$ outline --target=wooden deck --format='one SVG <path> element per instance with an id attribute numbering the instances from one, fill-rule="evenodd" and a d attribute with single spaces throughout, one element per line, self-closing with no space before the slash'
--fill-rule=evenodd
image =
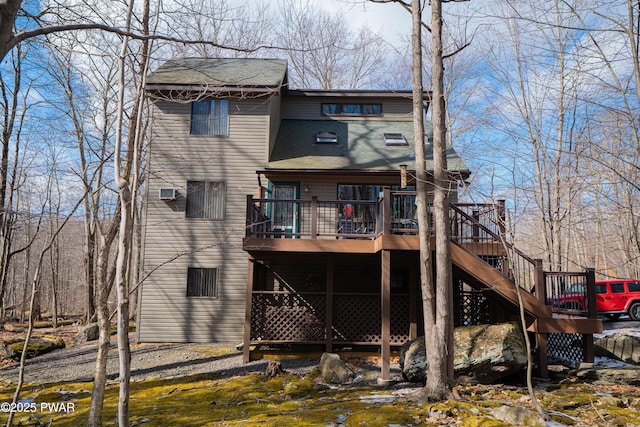
<path id="1" fill-rule="evenodd" d="M 388 357 L 391 345 L 396 346 L 415 337 L 418 327 L 419 282 L 416 271 L 410 272 L 410 293 L 400 294 L 391 292 L 392 270 L 403 259 L 402 254 L 416 257 L 419 251 L 418 222 L 412 218 L 411 199 L 416 193 L 386 191 L 379 201 L 321 201 L 314 198 L 302 200 L 247 199 L 247 224 L 243 247 L 251 256 L 247 296 L 247 312 L 245 322 L 245 361 L 249 360 L 249 346 L 261 343 L 285 344 L 289 343 L 324 344 L 327 351 L 332 351 L 335 345 L 378 345 L 382 355 L 381 376 L 388 378 Z M 542 271 L 542 261 L 532 259 L 505 242 L 504 228 L 504 203 L 496 205 L 452 205 L 450 211 L 452 263 L 468 285 L 516 313 L 520 296 L 526 316 L 528 330 L 537 336 L 539 374 L 546 375 L 547 340 L 550 334 L 583 334 L 585 361 L 593 361 L 593 334 L 603 331 L 595 312 L 595 279 L 592 271 L 573 273 L 551 273 Z M 319 261 L 324 265 L 322 292 L 306 292 L 293 286 L 278 292 L 261 288 L 260 282 L 275 269 L 270 266 Z M 341 294 L 342 285 L 334 275 L 334 269 L 340 262 L 354 257 L 369 259 L 381 272 L 378 287 L 367 294 Z M 564 293 L 569 283 L 586 283 L 582 306 L 558 307 L 558 288 Z M 283 225 L 282 218 L 273 218 L 280 212 L 295 213 L 295 222 Z M 345 218 L 341 213 L 348 203 L 351 216 Z M 264 331 L 264 322 L 269 324 L 270 331 Z M 410 269 L 419 270 L 415 262 Z M 344 318 L 346 312 L 353 314 Z"/>

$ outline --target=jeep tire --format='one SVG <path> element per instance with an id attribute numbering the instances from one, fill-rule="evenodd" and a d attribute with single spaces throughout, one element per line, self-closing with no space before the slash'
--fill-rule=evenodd
<path id="1" fill-rule="evenodd" d="M 635 302 L 630 306 L 629 310 L 629 314 L 630 318 L 636 321 L 640 321 L 640 302 Z"/>

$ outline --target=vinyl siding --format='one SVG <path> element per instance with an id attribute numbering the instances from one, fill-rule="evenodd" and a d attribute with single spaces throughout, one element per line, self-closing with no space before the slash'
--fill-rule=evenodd
<path id="1" fill-rule="evenodd" d="M 139 321 L 139 340 L 143 342 L 239 342 L 242 337 L 246 285 L 247 255 L 241 248 L 244 235 L 246 198 L 248 194 L 257 195 L 258 182 L 255 172 L 266 160 L 270 122 L 269 114 L 270 102 L 263 100 L 231 100 L 229 107 L 229 136 L 189 136 L 190 104 L 156 103 L 152 113 L 152 132 L 150 146 L 150 170 L 145 231 L 144 274 L 151 273 L 142 287 Z M 187 180 L 204 181 L 224 181 L 227 187 L 224 220 L 185 218 Z M 189 267 L 218 268 L 217 298 L 201 297 L 186 297 L 187 271 Z M 178 188 L 177 201 L 159 201 L 158 193 L 161 187 Z"/>
<path id="2" fill-rule="evenodd" d="M 271 153 L 274 147 L 276 139 L 279 129 L 281 121 L 281 97 L 278 95 L 272 98 L 270 105 L 270 118 L 269 139 L 269 143 L 267 148 L 267 159 Z"/>
<path id="3" fill-rule="evenodd" d="M 362 117 L 344 116 L 335 116 L 336 119 L 361 120 L 412 120 L 412 102 L 410 98 L 404 99 L 374 98 L 353 98 L 333 99 L 329 97 L 319 97 L 315 98 L 299 97 L 285 97 L 282 101 L 282 119 L 324 120 L 331 120 L 332 118 L 321 114 L 321 104 L 334 102 L 341 103 L 378 103 L 382 104 L 383 116 L 366 116 Z"/>

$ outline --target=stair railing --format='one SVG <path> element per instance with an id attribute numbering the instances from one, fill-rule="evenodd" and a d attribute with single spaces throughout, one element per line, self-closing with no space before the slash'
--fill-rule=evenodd
<path id="1" fill-rule="evenodd" d="M 519 250 L 507 241 L 504 231 L 503 222 L 500 221 L 500 205 L 494 206 L 496 213 L 491 216 L 486 215 L 480 216 L 480 210 L 472 210 L 471 214 L 456 205 L 451 205 L 450 210 L 451 232 L 451 239 L 455 242 L 468 249 L 528 292 L 534 293 L 536 280 L 536 261 Z M 482 221 L 481 217 L 493 218 L 493 230 Z M 468 207 L 473 205 L 464 205 Z"/>

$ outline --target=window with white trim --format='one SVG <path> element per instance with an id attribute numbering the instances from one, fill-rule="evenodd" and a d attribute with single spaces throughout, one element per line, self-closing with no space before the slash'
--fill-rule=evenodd
<path id="1" fill-rule="evenodd" d="M 223 220 L 225 216 L 225 182 L 187 181 L 186 214 L 186 218 L 197 218 L 204 219 Z"/>
<path id="2" fill-rule="evenodd" d="M 205 100 L 203 101 L 195 101 L 191 103 L 191 124 L 190 131 L 191 135 L 207 135 L 228 136 L 228 128 L 229 116 L 228 112 L 229 104 L 228 100 Z"/>
<path id="3" fill-rule="evenodd" d="M 218 270 L 215 268 L 193 268 L 189 267 L 187 275 L 187 297 L 217 297 L 217 282 Z"/>

